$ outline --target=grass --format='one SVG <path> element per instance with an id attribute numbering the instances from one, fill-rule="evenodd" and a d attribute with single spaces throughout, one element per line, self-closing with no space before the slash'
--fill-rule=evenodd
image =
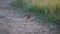
<path id="1" fill-rule="evenodd" d="M 46 1 L 40 0 L 42 1 L 38 0 L 17 0 L 15 1 L 11 3 L 10 2 L 10 7 L 11 5 L 14 9 L 18 9 L 21 8 L 25 10 L 25 12 L 36 14 L 38 14 L 41 18 L 42 16 L 43 21 L 45 19 L 49 21 L 53 22 L 60 25 L 60 1 L 58 0 L 44 0 Z"/>

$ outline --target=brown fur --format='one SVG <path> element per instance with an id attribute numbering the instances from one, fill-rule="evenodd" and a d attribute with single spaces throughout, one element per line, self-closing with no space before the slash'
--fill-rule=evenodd
<path id="1" fill-rule="evenodd" d="M 27 19 L 31 19 L 31 16 L 27 15 L 26 18 Z"/>
<path id="2" fill-rule="evenodd" d="M 26 19 L 31 19 L 31 16 L 29 14 L 25 14 Z"/>
<path id="3" fill-rule="evenodd" d="M 32 17 L 28 14 L 24 14 L 25 22 L 27 22 L 25 23 L 30 22 L 31 18 Z"/>

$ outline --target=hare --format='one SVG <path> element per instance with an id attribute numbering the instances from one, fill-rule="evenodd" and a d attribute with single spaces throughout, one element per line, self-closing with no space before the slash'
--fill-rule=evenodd
<path id="1" fill-rule="evenodd" d="M 25 22 L 27 22 L 31 20 L 31 16 L 27 13 L 25 15 L 24 13 Z"/>

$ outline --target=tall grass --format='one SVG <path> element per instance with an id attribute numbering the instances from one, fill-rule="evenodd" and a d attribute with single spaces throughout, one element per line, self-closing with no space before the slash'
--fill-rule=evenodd
<path id="1" fill-rule="evenodd" d="M 36 14 L 39 14 L 40 18 L 42 15 L 42 19 L 45 19 L 49 21 L 53 22 L 57 24 L 60 24 L 60 1 L 58 0 L 17 0 L 9 4 L 14 8 L 17 9 L 21 8 L 25 10 L 25 12 Z"/>

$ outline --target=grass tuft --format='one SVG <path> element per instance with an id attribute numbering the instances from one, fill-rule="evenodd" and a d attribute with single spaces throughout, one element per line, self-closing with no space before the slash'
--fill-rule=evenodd
<path id="1" fill-rule="evenodd" d="M 37 14 L 41 17 L 43 18 L 40 18 L 44 20 L 45 19 L 49 21 L 53 22 L 57 24 L 60 24 L 60 1 L 58 0 L 43 0 L 45 1 L 41 0 L 17 0 L 15 1 L 11 3 L 10 2 L 10 7 L 11 5 L 14 9 L 18 9 L 21 8 L 25 10 L 23 11 L 30 13 Z"/>

